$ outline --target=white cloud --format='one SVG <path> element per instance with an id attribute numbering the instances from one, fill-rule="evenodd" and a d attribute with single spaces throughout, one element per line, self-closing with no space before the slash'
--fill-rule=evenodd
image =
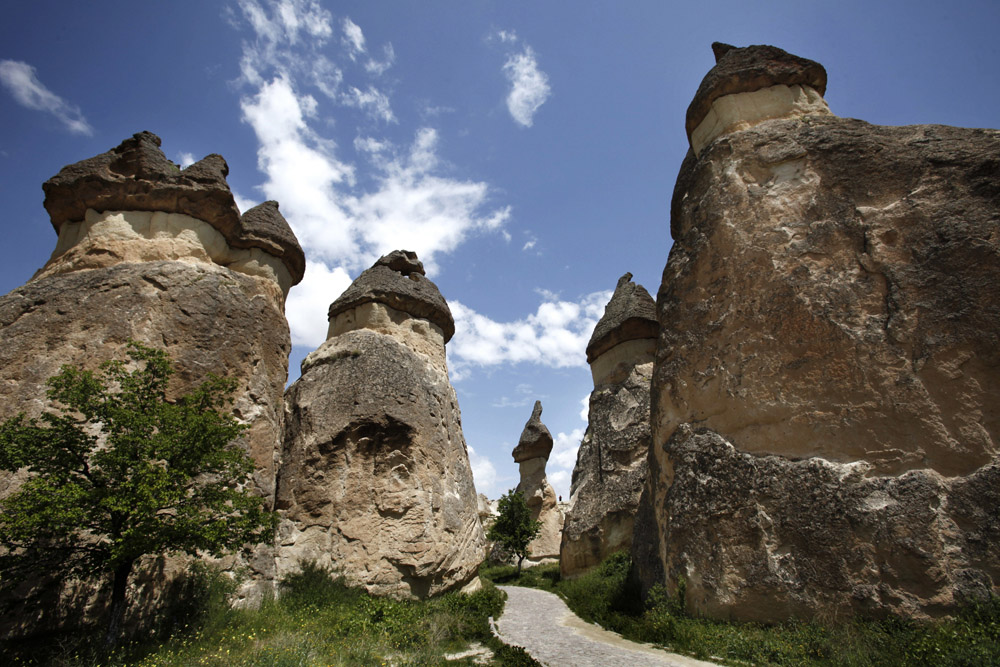
<path id="1" fill-rule="evenodd" d="M 504 43 L 516 43 L 518 40 L 518 38 L 515 31 L 500 30 L 495 33 L 495 38 Z"/>
<path id="2" fill-rule="evenodd" d="M 547 75 L 539 69 L 535 53 L 528 45 L 521 52 L 510 55 L 503 66 L 503 71 L 511 86 L 506 101 L 508 109 L 513 119 L 519 124 L 525 127 L 532 127 L 535 112 L 546 102 L 551 93 Z"/>
<path id="3" fill-rule="evenodd" d="M 352 281 L 348 273 L 341 267 L 331 268 L 321 262 L 313 261 L 308 264 L 303 281 L 290 290 L 285 309 L 291 332 L 293 345 L 300 345 L 315 348 L 322 344 L 326 339 L 328 325 L 327 312 L 330 304 L 339 297 Z"/>
<path id="4" fill-rule="evenodd" d="M 338 22 L 316 2 L 308 0 L 243 0 L 240 6 L 253 38 L 244 42 L 241 83 L 252 88 L 241 100 L 242 118 L 255 132 L 258 143 L 258 167 L 266 178 L 259 188 L 265 198 L 279 200 L 283 213 L 303 247 L 309 266 L 305 283 L 339 282 L 367 267 L 382 254 L 403 247 L 417 252 L 431 276 L 437 270 L 436 257 L 453 251 L 473 233 L 503 233 L 511 208 L 490 206 L 492 190 L 487 183 L 453 177 L 440 157 L 439 136 L 433 128 L 416 129 L 412 145 L 400 147 L 382 137 L 357 134 L 353 142 L 357 161 L 345 160 L 337 144 L 327 135 L 337 108 L 354 107 L 386 122 L 396 122 L 388 95 L 370 82 L 351 79 L 380 74 L 395 58 L 391 45 L 386 46 L 384 60 L 374 65 L 352 62 L 368 52 L 362 30 L 348 18 Z M 293 289 L 287 306 L 295 344 L 317 344 L 325 338 L 327 306 L 338 294 L 302 286 Z M 343 38 L 338 44 L 346 48 L 335 62 L 329 49 L 320 50 L 332 34 L 337 25 Z"/>
<path id="5" fill-rule="evenodd" d="M 188 152 L 180 152 L 177 156 L 177 162 L 181 169 L 185 169 L 189 166 L 193 164 L 197 161 L 195 157 L 192 153 Z"/>
<path id="6" fill-rule="evenodd" d="M 588 394 L 581 399 L 581 408 L 580 417 L 583 422 L 589 423 L 589 409 L 590 395 Z"/>
<path id="7" fill-rule="evenodd" d="M 26 63 L 12 60 L 2 60 L 0 64 L 0 82 L 11 94 L 18 103 L 29 109 L 47 112 L 56 117 L 70 132 L 89 136 L 93 134 L 93 129 L 83 116 L 79 108 L 69 103 L 48 89 L 37 77 L 35 68 Z"/>
<path id="8" fill-rule="evenodd" d="M 470 463 L 477 493 L 482 493 L 491 498 L 495 498 L 498 494 L 498 489 L 496 488 L 497 478 L 497 472 L 495 467 L 490 459 L 477 453 L 472 446 L 467 446 Z"/>
<path id="9" fill-rule="evenodd" d="M 371 86 L 365 91 L 353 86 L 341 96 L 341 101 L 345 106 L 354 107 L 367 111 L 373 117 L 388 123 L 393 123 L 397 122 L 391 107 L 388 96 Z"/>
<path id="10" fill-rule="evenodd" d="M 379 76 L 389 69 L 395 63 L 395 53 L 391 43 L 384 45 L 383 52 L 384 56 L 381 61 L 371 58 L 365 63 L 365 70 L 374 75 Z"/>
<path id="11" fill-rule="evenodd" d="M 577 428 L 568 433 L 561 432 L 554 436 L 554 445 L 547 464 L 547 477 L 557 494 L 561 496 L 568 502 L 572 476 L 576 463 L 580 444 L 585 434 L 585 428 Z"/>
<path id="12" fill-rule="evenodd" d="M 457 370 L 460 377 L 467 377 L 470 367 L 487 367 L 501 364 L 527 362 L 553 367 L 586 367 L 585 350 L 597 322 L 603 314 L 603 308 L 613 294 L 609 290 L 588 294 L 577 302 L 559 300 L 555 295 L 542 293 L 544 300 L 533 314 L 511 322 L 496 322 L 455 300 L 449 304 L 456 322 L 456 333 L 449 345 L 450 365 Z"/>
<path id="13" fill-rule="evenodd" d="M 353 61 L 357 56 L 366 53 L 365 39 L 361 28 L 349 18 L 344 18 L 342 25 L 344 36 L 344 42 L 348 47 L 349 55 Z"/>

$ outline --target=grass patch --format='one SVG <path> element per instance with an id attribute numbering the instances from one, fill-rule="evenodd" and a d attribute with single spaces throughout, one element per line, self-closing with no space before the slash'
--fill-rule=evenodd
<path id="1" fill-rule="evenodd" d="M 231 591 L 223 575 L 204 571 L 191 580 L 200 593 L 187 602 L 181 613 L 188 623 L 175 625 L 172 634 L 159 640 L 126 645 L 107 657 L 82 636 L 75 638 L 64 637 L 64 645 L 44 654 L 31 646 L 0 645 L 0 664 L 25 665 L 71 665 L 111 667 L 198 667 L 261 667 L 349 665 L 472 665 L 472 658 L 448 661 L 443 656 L 466 649 L 472 643 L 484 644 L 495 652 L 492 664 L 512 667 L 537 665 L 519 649 L 502 644 L 490 632 L 488 618 L 500 616 L 506 596 L 487 580 L 482 590 L 472 594 L 450 593 L 425 601 L 396 600 L 370 596 L 364 590 L 347 586 L 342 579 L 315 565 L 304 564 L 302 571 L 282 581 L 280 598 L 267 600 L 257 610 L 231 609 L 225 599 Z"/>
<path id="2" fill-rule="evenodd" d="M 629 574 L 631 564 L 627 553 L 613 555 L 592 572 L 573 580 L 560 581 L 558 566 L 538 566 L 524 571 L 519 579 L 513 567 L 484 568 L 480 574 L 496 583 L 529 586 L 555 592 L 565 599 L 569 607 L 583 619 L 598 624 L 629 639 L 657 644 L 686 655 L 738 665 L 839 665 L 858 667 L 892 665 L 911 666 L 924 665 L 964 667 L 1000 664 L 1000 598 L 965 608 L 955 619 L 928 624 L 898 619 L 876 620 L 859 618 L 837 625 L 793 622 L 770 626 L 754 623 L 721 622 L 686 615 L 683 604 L 683 586 L 680 597 L 671 597 L 661 588 L 653 588 L 645 605 L 640 602 L 639 594 Z"/>

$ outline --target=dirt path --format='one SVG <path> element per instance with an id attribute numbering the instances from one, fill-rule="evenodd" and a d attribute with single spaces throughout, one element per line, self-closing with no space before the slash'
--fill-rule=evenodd
<path id="1" fill-rule="evenodd" d="M 522 647 L 536 660 L 549 667 L 664 667 L 700 667 L 714 664 L 682 656 L 624 639 L 618 635 L 583 621 L 569 610 L 564 601 L 554 594 L 540 590 L 513 586 L 499 586 L 509 596 L 503 614 L 494 627 L 504 642 Z"/>

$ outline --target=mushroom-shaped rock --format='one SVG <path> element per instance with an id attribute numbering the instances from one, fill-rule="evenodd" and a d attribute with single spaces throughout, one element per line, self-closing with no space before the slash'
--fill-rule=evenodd
<path id="1" fill-rule="evenodd" d="M 644 287 L 631 282 L 632 274 L 626 273 L 620 279 L 588 346 L 588 356 L 594 380 L 594 388 L 589 401 L 588 426 L 578 452 L 572 478 L 570 507 L 566 512 L 560 555 L 561 576 L 571 578 L 584 573 L 617 551 L 628 550 L 631 544 L 635 517 L 648 468 L 647 461 L 650 440 L 649 397 L 658 326 L 654 302 Z"/>
<path id="2" fill-rule="evenodd" d="M 541 421 L 542 407 L 540 401 L 536 401 L 530 418 L 524 428 L 518 444 L 512 452 L 513 458 L 519 465 L 520 480 L 515 490 L 523 495 L 534 519 L 541 523 L 540 533 L 529 545 L 529 555 L 534 560 L 538 560 L 558 557 L 563 517 L 553 488 L 547 480 L 545 471 L 546 463 L 553 446 L 553 439 L 548 429 Z"/>
<path id="3" fill-rule="evenodd" d="M 449 341 L 455 332 L 454 320 L 447 303 L 435 284 L 426 278 L 423 266 L 413 251 L 397 250 L 382 257 L 369 269 L 363 272 L 340 297 L 331 304 L 327 315 L 332 323 L 339 314 L 371 302 L 381 303 L 412 316 L 429 320 L 443 331 L 445 344 Z"/>
<path id="4" fill-rule="evenodd" d="M 129 212 L 138 211 L 185 215 L 207 223 L 220 233 L 230 248 L 241 249 L 257 248 L 281 260 L 289 272 L 292 284 L 299 283 L 304 273 L 304 255 L 293 233 L 273 202 L 265 204 L 262 210 L 251 209 L 242 219 L 226 180 L 228 166 L 222 155 L 212 154 L 182 170 L 166 158 L 161 148 L 161 138 L 149 132 L 139 132 L 106 153 L 64 167 L 43 185 L 45 196 L 44 205 L 58 234 L 65 224 L 85 222 L 88 209 L 100 213 L 114 211 Z"/>
<path id="5" fill-rule="evenodd" d="M 644 287 L 631 282 L 632 274 L 627 272 L 618 281 L 614 294 L 606 306 L 604 314 L 597 324 L 586 349 L 588 363 L 592 363 L 600 356 L 615 346 L 627 341 L 656 338 L 659 327 L 656 317 L 655 302 Z"/>
<path id="6" fill-rule="evenodd" d="M 272 505 L 284 414 L 283 397 L 291 346 L 282 290 L 290 286 L 292 273 L 275 253 L 297 258 L 301 278 L 301 250 L 273 202 L 247 212 L 241 221 L 225 179 L 227 168 L 224 158 L 214 154 L 182 171 L 165 158 L 156 135 L 141 132 L 105 153 L 65 167 L 45 184 L 46 204 L 59 237 L 51 259 L 27 284 L 0 297 L 0 420 L 23 411 L 33 418 L 48 406 L 46 380 L 66 364 L 93 370 L 108 359 L 121 359 L 130 339 L 161 349 L 171 356 L 175 371 L 169 388 L 172 395 L 189 392 L 213 374 L 236 382 L 232 408 L 248 428 L 238 441 L 254 460 L 252 490 Z M 251 574 L 240 587 L 245 603 L 273 591 L 274 565 L 273 544 L 254 546 L 251 557 L 238 556 L 235 563 Z M 183 562 L 170 558 L 156 572 L 145 569 L 144 599 L 152 610 L 164 599 L 172 573 L 183 571 Z M 46 605 L 22 605 L 23 611 L 0 619 L 0 633 L 10 637 L 15 623 L 36 631 L 45 626 Z M 56 617 L 80 620 L 91 614 L 74 603 L 87 599 L 86 589 L 80 588 L 78 597 L 55 600 Z M 9 479 L 0 479 L 0 497 L 10 490 Z M 99 614 L 99 604 L 87 608 Z"/>
<path id="7" fill-rule="evenodd" d="M 671 218 L 674 240 L 657 294 L 659 333 L 651 387 L 651 439 L 646 508 L 640 507 L 633 538 L 633 562 L 643 585 L 664 584 L 674 593 L 680 574 L 687 575 L 687 609 L 708 616 L 773 623 L 792 618 L 898 614 L 917 618 L 952 614 L 969 599 L 984 599 L 1000 590 L 1000 530 L 996 510 L 1000 485 L 1000 312 L 997 287 L 1000 283 L 1000 131 L 928 125 L 885 127 L 826 113 L 789 114 L 730 129 L 683 160 L 674 191 Z M 821 68 L 768 46 L 725 50 L 694 104 L 722 92 L 713 104 L 766 91 L 734 92 L 773 83 L 823 90 Z"/>
<path id="8" fill-rule="evenodd" d="M 279 210 L 278 201 L 269 200 L 250 209 L 241 215 L 241 233 L 231 241 L 232 247 L 246 248 L 257 247 L 281 259 L 289 269 L 295 284 L 301 281 L 305 271 L 305 256 L 292 230 Z"/>
<path id="9" fill-rule="evenodd" d="M 413 252 L 397 251 L 383 257 L 361 275 L 330 308 L 330 331 L 327 340 L 302 362 L 302 376 L 286 391 L 287 417 L 278 506 L 282 512 L 281 541 L 277 563 L 279 574 L 294 571 L 302 561 L 313 560 L 338 568 L 347 580 L 376 594 L 421 598 L 478 584 L 477 569 L 483 559 L 485 542 L 457 398 L 447 374 L 443 326 L 449 337 L 455 329 L 446 303 Z"/>
<path id="10" fill-rule="evenodd" d="M 819 63 L 794 55 L 774 46 L 756 45 L 739 48 L 716 42 L 712 46 L 717 62 L 704 78 L 687 110 L 686 119 L 686 132 L 696 153 L 720 133 L 740 121 L 752 123 L 763 118 L 784 116 L 794 112 L 830 113 L 822 98 L 826 89 L 827 77 L 825 69 Z M 751 93 L 752 97 L 731 98 L 724 103 L 720 102 L 724 97 Z"/>
<path id="11" fill-rule="evenodd" d="M 536 401 L 531 416 L 525 426 L 519 440 L 518 444 L 511 453 L 516 463 L 520 463 L 535 458 L 542 458 L 547 460 L 553 447 L 553 439 L 547 427 L 541 422 L 542 406 L 540 401 Z"/>

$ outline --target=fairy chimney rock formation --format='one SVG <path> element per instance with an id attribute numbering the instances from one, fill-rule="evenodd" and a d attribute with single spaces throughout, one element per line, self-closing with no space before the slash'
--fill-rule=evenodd
<path id="1" fill-rule="evenodd" d="M 722 134 L 745 129 L 770 119 L 799 117 L 809 114 L 830 114 L 829 109 L 824 99 L 827 77 L 825 69 L 818 63 L 793 55 L 773 46 L 756 46 L 737 48 L 717 42 L 712 45 L 717 63 L 704 78 L 687 110 L 686 131 L 693 151 L 700 155 L 705 147 Z"/>
<path id="2" fill-rule="evenodd" d="M 444 345 L 454 333 L 454 323 L 447 304 L 413 252 L 396 251 L 377 260 L 329 307 L 329 339 L 302 362 L 302 375 L 286 393 L 287 425 L 277 503 L 283 517 L 279 530 L 278 573 L 292 571 L 307 559 L 334 567 L 353 584 L 363 586 L 375 594 L 422 598 L 452 589 L 478 586 L 477 569 L 483 558 L 485 544 L 456 395 L 448 379 Z"/>
<path id="3" fill-rule="evenodd" d="M 587 349 L 587 357 L 592 369 L 594 389 L 590 397 L 588 427 L 579 449 L 572 479 L 570 508 L 566 514 L 560 553 L 562 577 L 570 578 L 582 574 L 615 552 L 630 550 L 634 518 L 648 470 L 647 459 L 650 440 L 649 400 L 656 340 L 659 330 L 654 301 L 645 288 L 632 282 L 632 275 L 627 273 L 619 279 L 615 291 L 594 331 Z"/>
<path id="4" fill-rule="evenodd" d="M 918 618 L 952 613 L 965 602 L 1000 592 L 1000 302 L 1000 131 L 934 126 L 883 127 L 835 116 L 820 107 L 794 105 L 823 93 L 822 67 L 771 47 L 726 50 L 699 89 L 687 121 L 693 148 L 681 167 L 672 201 L 671 232 L 674 240 L 657 299 L 660 328 L 652 387 L 651 521 L 634 535 L 633 551 L 644 585 L 686 579 L 688 608 L 701 615 L 772 622 L 794 617 L 897 613 Z M 787 113 L 714 123 L 725 131 L 700 132 L 715 108 L 745 109 L 740 97 L 781 88 L 801 87 Z"/>
<path id="5" fill-rule="evenodd" d="M 541 522 L 541 532 L 529 545 L 529 558 L 534 561 L 558 557 L 563 517 L 557 503 L 557 497 L 545 474 L 546 463 L 553 447 L 553 439 L 548 429 L 541 421 L 542 406 L 540 401 L 536 401 L 531 416 L 525 426 L 516 447 L 512 451 L 513 458 L 519 465 L 520 480 L 515 490 L 523 495 L 530 510 L 532 518 Z"/>
<path id="6" fill-rule="evenodd" d="M 273 503 L 276 450 L 283 431 L 282 398 L 291 346 L 284 308 L 286 290 L 301 279 L 305 257 L 275 202 L 267 202 L 241 215 L 225 179 L 229 167 L 220 155 L 211 155 L 183 170 L 164 157 L 158 136 L 142 131 L 104 154 L 67 166 L 43 185 L 45 202 L 59 239 L 49 261 L 23 286 L 0 298 L 0 419 L 23 410 L 33 417 L 46 407 L 46 382 L 64 363 L 94 369 L 105 360 L 123 358 L 126 341 L 133 339 L 168 352 L 176 368 L 170 390 L 179 394 L 191 390 L 213 373 L 239 381 L 234 413 L 251 427 L 241 441 L 256 463 L 254 489 Z M 246 564 L 253 576 L 242 592 L 251 597 L 264 593 L 273 577 L 273 555 L 269 546 L 261 546 Z"/>

